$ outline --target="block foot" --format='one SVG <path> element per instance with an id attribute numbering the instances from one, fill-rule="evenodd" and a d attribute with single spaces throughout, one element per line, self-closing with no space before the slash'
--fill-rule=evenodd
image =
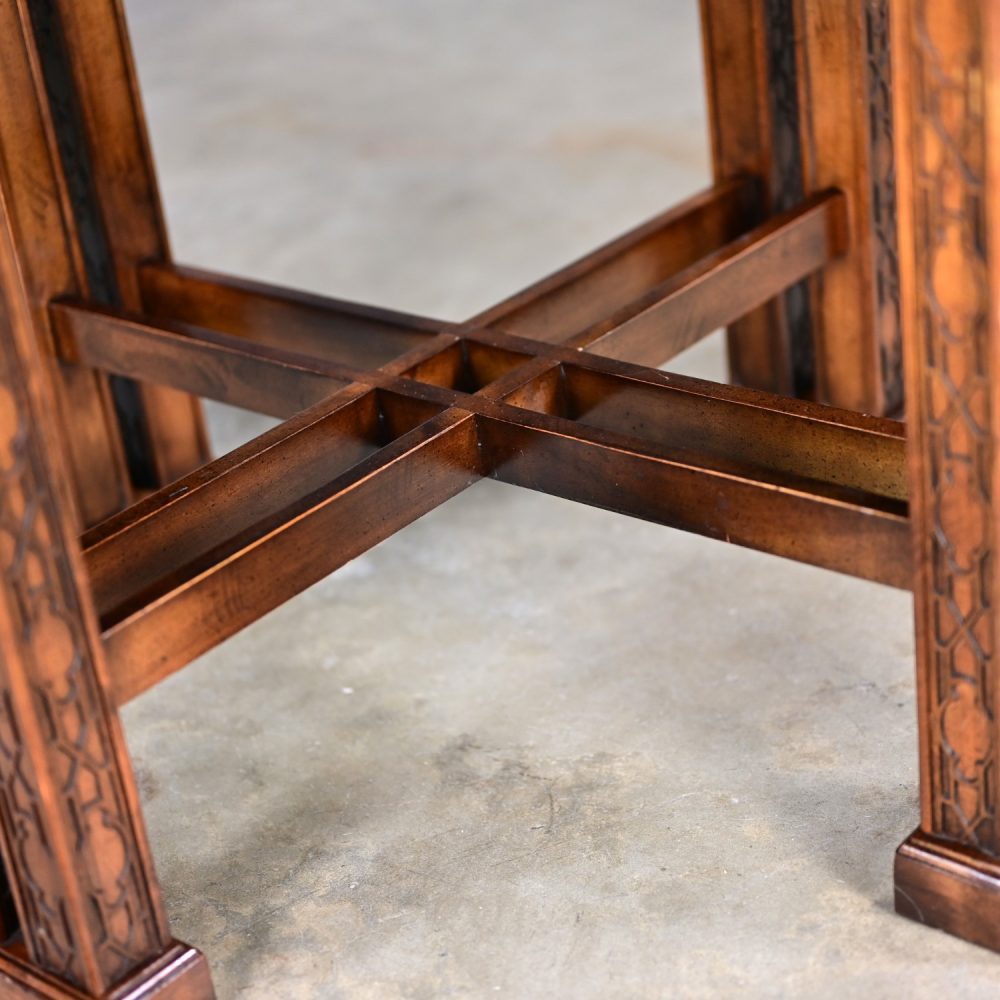
<path id="1" fill-rule="evenodd" d="M 99 998 L 95 998 L 40 972 L 13 954 L 0 952 L 0 996 L 14 1000 L 216 1000 L 207 961 L 198 950 L 177 942 L 174 947 Z"/>
<path id="2" fill-rule="evenodd" d="M 897 913 L 995 951 L 1000 951 L 1000 862 L 976 851 L 951 842 L 936 839 L 918 830 L 898 848 L 894 865 L 895 907 Z"/>

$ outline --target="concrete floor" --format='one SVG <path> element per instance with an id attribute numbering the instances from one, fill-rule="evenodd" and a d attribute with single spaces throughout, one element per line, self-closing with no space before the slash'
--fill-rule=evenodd
<path id="1" fill-rule="evenodd" d="M 1000 958 L 891 915 L 891 853 L 917 821 L 910 601 L 905 594 L 492 483 L 480 484 L 296 599 L 129 707 L 125 718 L 176 935 L 208 952 L 221 998 L 652 997 L 997 997 Z M 298 0 L 130 0 L 129 10 L 178 259 L 448 318 L 462 318 L 707 183 L 707 163 L 694 0 L 506 0 Z M 212 406 L 213 433 L 221 450 L 257 432 L 263 420 Z M 718 340 L 703 343 L 676 368 L 722 377 Z"/>

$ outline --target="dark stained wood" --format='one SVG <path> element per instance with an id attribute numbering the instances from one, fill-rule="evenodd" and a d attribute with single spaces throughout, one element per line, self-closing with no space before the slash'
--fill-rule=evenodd
<path id="1" fill-rule="evenodd" d="M 165 320 L 154 326 L 125 314 L 58 303 L 50 308 L 65 359 L 121 376 L 172 386 L 196 395 L 278 417 L 289 417 L 354 381 L 352 372 L 340 365 L 320 362 L 288 352 L 269 352 L 267 348 L 246 344 L 240 339 Z"/>
<path id="2" fill-rule="evenodd" d="M 303 563 L 298 534 L 284 531 L 293 518 L 317 516 L 320 527 L 354 501 L 358 478 L 373 489 L 426 445 L 419 423 L 448 406 L 458 415 L 479 414 L 478 435 L 462 443 L 464 458 L 452 455 L 460 486 L 468 485 L 483 471 L 477 463 L 487 459 L 490 474 L 513 477 L 506 462 L 498 460 L 497 427 L 504 429 L 526 462 L 528 454 L 573 485 L 535 484 L 539 488 L 603 506 L 613 506 L 582 492 L 566 470 L 565 446 L 549 454 L 545 446 L 572 437 L 615 465 L 608 478 L 619 492 L 618 510 L 696 530 L 700 495 L 732 496 L 703 527 L 708 534 L 900 586 L 908 586 L 909 560 L 903 479 L 903 436 L 898 424 L 651 371 L 566 350 L 556 352 L 580 363 L 560 367 L 543 355 L 551 350 L 534 342 L 509 340 L 544 353 L 532 362 L 520 353 L 470 341 L 464 354 L 453 343 L 407 375 L 433 375 L 427 383 L 374 372 L 361 375 L 378 396 L 360 383 L 90 532 L 83 542 L 121 699 L 132 696 L 272 607 L 277 595 L 289 596 L 343 561 L 338 545 L 317 546 L 309 571 Z M 266 536 L 269 566 L 298 566 L 299 574 L 278 585 L 273 568 L 262 574 L 258 540 Z M 136 675 L 137 647 L 165 649 L 152 674 Z M 397 441 L 378 438 L 386 426 L 405 437 Z M 539 380 L 559 385 L 559 394 L 535 388 Z M 530 449 L 516 427 L 534 432 Z M 228 586 L 217 587 L 213 575 L 224 571 Z M 787 526 L 802 523 L 810 530 L 788 534 Z M 677 482 L 685 484 L 683 500 L 674 497 Z M 350 557 L 364 550 L 351 538 Z M 232 593 L 239 592 L 238 614 L 234 615 Z M 163 630 L 164 642 L 154 641 L 155 629 Z M 263 590 L 252 581 L 268 579 Z"/>
<path id="3" fill-rule="evenodd" d="M 218 539 L 207 551 L 162 578 L 147 592 L 151 601 L 119 620 L 107 621 L 104 637 L 116 703 L 122 704 L 295 594 L 478 480 L 479 458 L 472 415 L 454 409 L 428 421 L 318 487 L 300 495 L 277 514 L 263 518 L 232 537 Z M 266 471 L 271 456 L 264 454 L 249 471 L 245 486 L 253 491 L 270 486 Z M 271 476 L 291 478 L 304 471 L 301 463 L 271 466 Z M 183 494 L 174 510 L 175 517 L 185 514 Z M 200 505 L 191 516 L 205 519 L 208 510 Z M 128 552 L 128 537 L 111 540 Z M 198 536 L 212 536 L 207 529 Z"/>
<path id="4" fill-rule="evenodd" d="M 574 420 L 582 424 L 651 442 L 660 447 L 695 452 L 702 461 L 720 460 L 811 479 L 901 501 L 906 500 L 905 435 L 903 424 L 771 396 L 738 387 L 725 387 L 676 374 L 615 375 L 588 366 L 563 364 L 506 397 L 507 402 Z"/>
<path id="5" fill-rule="evenodd" d="M 440 407 L 355 386 L 205 467 L 166 490 L 153 495 L 87 533 L 83 540 L 97 610 L 103 617 L 118 620 L 143 603 L 135 597 L 226 544 L 225 536 L 235 539 L 307 501 L 370 456 L 441 412 Z"/>
<path id="6" fill-rule="evenodd" d="M 175 944 L 162 956 L 102 996 L 101 1000 L 167 1000 L 212 1000 L 214 994 L 207 962 L 200 952 L 185 945 Z M 13 955 L 0 953 L 0 994 L 8 1000 L 93 1000 L 93 994 L 76 990 L 41 972 Z"/>
<path id="7" fill-rule="evenodd" d="M 182 387 L 246 403 L 276 386 L 289 370 L 305 379 L 324 372 L 329 393 L 352 379 L 441 407 L 457 405 L 479 413 L 494 412 L 465 392 L 522 406 L 536 376 L 528 352 L 540 352 L 541 374 L 558 387 L 562 408 L 538 407 L 553 415 L 569 416 L 591 426 L 652 438 L 659 446 L 696 449 L 703 460 L 714 457 L 739 462 L 904 500 L 902 425 L 863 417 L 803 402 L 787 401 L 745 389 L 718 386 L 685 377 L 658 373 L 565 350 L 548 349 L 529 341 L 481 333 L 477 335 L 524 348 L 524 353 L 473 340 L 448 345 L 405 372 L 405 379 L 354 370 L 257 345 L 240 344 L 238 339 L 201 330 L 197 338 L 91 310 L 54 305 L 57 327 L 83 351 L 88 364 L 117 364 L 130 373 L 172 375 Z M 133 338 L 142 343 L 163 341 L 175 354 L 138 356 L 145 369 L 128 367 L 134 354 Z M 192 346 L 193 356 L 173 347 L 176 339 Z M 438 393 L 428 386 L 451 390 Z"/>
<path id="8" fill-rule="evenodd" d="M 66 95 L 79 121 L 80 134 L 66 164 L 67 174 L 85 170 L 85 186 L 74 203 L 78 220 L 92 210 L 92 237 L 85 251 L 92 272 L 91 289 L 95 301 L 132 310 L 142 307 L 137 271 L 140 262 L 169 259 L 169 248 L 121 0 L 31 0 L 32 9 L 49 11 L 47 18 L 64 38 Z M 209 449 L 197 398 L 160 386 L 118 383 L 134 477 L 145 487 L 166 484 L 208 460 Z"/>
<path id="9" fill-rule="evenodd" d="M 638 364 L 661 365 L 708 334 L 750 312 L 838 257 L 847 245 L 844 198 L 835 192 L 810 199 L 795 209 L 778 215 L 697 262 L 566 341 L 569 345 Z"/>
<path id="10" fill-rule="evenodd" d="M 795 170 L 798 157 L 796 139 L 798 133 L 796 87 L 778 67 L 787 70 L 788 63 L 778 57 L 791 53 L 794 72 L 795 43 L 787 21 L 776 18 L 775 4 L 765 0 L 749 0 L 734 17 L 731 0 L 700 0 L 705 73 L 714 170 L 718 184 L 737 176 L 757 177 L 760 191 L 755 222 L 781 207 L 791 207 L 801 194 L 801 177 Z M 788 395 L 805 393 L 811 389 L 811 365 L 796 364 L 795 338 L 801 355 L 804 332 L 782 298 L 773 300 L 729 326 L 727 336 L 731 378 L 745 386 Z"/>
<path id="11" fill-rule="evenodd" d="M 997 522 L 1000 470 L 996 457 L 1000 430 L 1000 248 L 1000 155 L 1000 3 L 969 0 L 898 0 L 893 21 L 895 65 L 902 317 L 907 356 L 907 407 L 915 563 L 918 719 L 920 736 L 921 827 L 899 849 L 895 873 L 897 911 L 993 948 L 1000 947 L 1000 819 L 997 783 L 1000 748 L 998 727 Z"/>
<path id="12" fill-rule="evenodd" d="M 289 350 L 365 368 L 381 365 L 451 328 L 454 324 L 363 305 L 173 265 L 160 265 L 143 267 L 140 274 L 145 309 L 153 316 L 233 334 L 251 341 L 273 344 Z"/>
<path id="13" fill-rule="evenodd" d="M 212 576 L 225 564 L 226 579 L 261 579 L 257 561 L 242 561 L 266 534 L 273 564 L 300 565 L 297 535 L 276 529 L 297 515 L 300 503 L 322 499 L 322 518 L 339 516 L 340 491 L 353 491 L 356 462 L 366 479 L 378 480 L 383 457 L 406 444 L 378 438 L 379 428 L 392 424 L 402 435 L 416 426 L 395 414 L 405 404 L 419 422 L 450 406 L 459 414 L 479 414 L 477 448 L 463 458 L 467 484 L 475 479 L 476 459 L 488 458 L 491 473 L 567 496 L 604 506 L 614 506 L 566 472 L 577 461 L 617 462 L 607 481 L 619 484 L 617 510 L 697 530 L 698 495 L 727 496 L 722 509 L 702 526 L 708 534 L 901 586 L 908 586 L 902 429 L 896 424 L 658 372 L 510 335 L 479 331 L 429 352 L 398 376 L 386 371 L 361 372 L 224 334 L 190 328 L 184 333 L 69 305 L 52 306 L 61 333 L 92 365 L 146 363 L 146 372 L 125 368 L 129 373 L 173 377 L 186 389 L 217 386 L 252 395 L 275 385 L 274 373 L 336 373 L 357 385 L 303 416 L 101 526 L 85 538 L 88 564 L 122 698 L 131 696 L 273 606 L 275 587 L 255 593 L 249 583 L 209 592 Z M 149 639 L 154 628 L 169 629 L 176 652 L 161 655 L 154 674 L 137 676 L 132 664 L 138 646 L 167 646 Z M 497 427 L 509 435 L 522 459 L 554 470 L 568 485 L 537 481 L 537 473 L 513 472 L 497 440 Z M 288 596 L 344 560 L 335 546 L 327 546 L 313 571 L 289 580 L 277 593 Z M 177 338 L 198 351 L 195 365 L 188 355 L 137 357 L 134 341 L 166 344 L 174 351 Z M 233 589 L 241 592 L 240 615 L 231 614 Z M 809 530 L 789 533 L 786 525 L 809 524 Z M 185 620 L 197 636 L 184 644 Z M 193 616 L 191 592 L 204 612 Z M 583 449 L 577 452 L 564 440 L 571 435 Z M 516 427 L 532 431 L 527 442 Z"/>
<path id="14" fill-rule="evenodd" d="M 802 154 L 804 189 L 809 192 L 835 187 L 849 195 L 850 223 L 854 237 L 846 254 L 823 270 L 822 276 L 811 283 L 817 398 L 841 407 L 882 414 L 902 411 L 902 368 L 895 221 L 896 200 L 888 20 L 889 0 L 861 0 L 848 4 L 798 3 L 798 30 L 808 42 L 802 46 L 800 74 L 802 93 Z"/>
<path id="15" fill-rule="evenodd" d="M 157 330 L 139 320 L 59 305 L 52 308 L 70 360 L 136 379 L 159 380 L 194 393 L 285 417 L 316 400 L 324 385 L 304 370 L 319 343 L 322 356 L 358 365 L 385 360 L 390 351 L 404 349 L 411 341 L 397 339 L 398 329 L 412 330 L 414 322 L 404 328 L 402 317 L 385 337 L 382 316 L 372 331 L 330 321 L 336 316 L 355 317 L 362 310 L 340 302 L 338 313 L 316 306 L 323 323 L 317 329 L 298 317 L 315 313 L 295 308 L 300 297 L 258 285 L 255 293 L 278 311 L 282 302 L 290 323 L 247 327 L 230 318 L 222 327 L 255 344 L 275 345 L 271 357 L 288 361 L 287 379 L 280 384 L 263 384 L 259 365 L 256 380 L 242 374 L 264 353 L 244 350 L 237 339 L 211 335 L 186 325 L 162 323 Z M 842 251 L 845 239 L 844 200 L 836 193 L 820 196 L 729 243 L 569 338 L 566 344 L 608 356 L 647 363 L 662 362 L 821 266 Z M 595 269 L 584 263 L 579 274 L 559 282 L 556 299 L 573 292 L 594 316 L 601 303 L 591 297 Z M 188 309 L 169 311 L 205 324 L 217 321 L 189 291 Z M 201 290 L 208 299 L 217 284 Z M 343 373 L 336 366 L 327 372 L 335 377 Z M 216 359 L 216 370 L 210 368 L 209 354 Z M 358 353 L 367 345 L 372 353 Z"/>
<path id="16" fill-rule="evenodd" d="M 0 391 L 0 994 L 37 1000 L 207 1000 L 214 995 L 205 958 L 170 937 L 116 709 L 271 609 L 485 476 L 916 592 L 921 783 L 921 826 L 898 851 L 895 877 L 899 912 L 1000 950 L 1000 831 L 995 529 L 1000 429 L 998 266 L 1000 0 L 892 0 L 864 0 L 840 7 L 797 0 L 753 0 L 739 11 L 723 0 L 701 0 L 717 184 L 465 323 L 446 323 L 183 267 L 170 259 L 119 0 L 21 0 L 0 6 Z M 650 369 L 725 323 L 739 380 L 880 412 L 897 408 L 899 337 L 906 341 L 908 423 Z M 280 426 L 207 465 L 196 395 L 287 418 Z M 133 479 L 167 484 L 133 504 L 108 385 L 136 404 L 126 435 Z"/>
<path id="17" fill-rule="evenodd" d="M 719 180 L 745 173 L 762 178 L 766 211 L 786 210 L 817 191 L 837 187 L 847 194 L 853 238 L 846 253 L 816 277 L 729 327 L 730 360 L 734 378 L 745 385 L 812 397 L 842 407 L 880 414 L 899 413 L 902 403 L 902 370 L 897 247 L 889 18 L 890 0 L 861 0 L 848 4 L 813 3 L 806 0 L 751 0 L 736 15 L 728 0 L 701 0 L 715 172 Z"/>
<path id="18" fill-rule="evenodd" d="M 909 587 L 911 567 L 908 549 L 909 526 L 904 505 L 875 495 L 865 495 L 788 476 L 766 476 L 760 470 L 718 460 L 707 462 L 701 453 L 662 449 L 629 437 L 556 420 L 539 418 L 514 421 L 482 418 L 480 440 L 489 473 L 497 479 L 591 505 L 899 587 Z"/>
<path id="19" fill-rule="evenodd" d="M 51 377 L 39 351 L 39 318 L 21 266 L 14 216 L 0 211 L 0 497 L 0 566 L 0 742 L 0 851 L 14 891 L 26 953 L 33 966 L 87 996 L 100 997 L 174 948 L 138 807 L 138 796 L 118 717 L 111 707 L 107 666 L 81 561 Z M 0 205 L 9 206 L 11 177 L 0 172 Z"/>
<path id="20" fill-rule="evenodd" d="M 469 320 L 469 327 L 488 327 L 514 335 L 541 340 L 550 343 L 562 343 L 631 302 L 750 229 L 757 220 L 753 214 L 756 186 L 745 177 L 724 182 L 695 196 Z"/>
<path id="21" fill-rule="evenodd" d="M 953 840 L 935 838 L 918 829 L 897 849 L 894 870 L 896 912 L 930 927 L 944 930 L 995 951 L 1000 951 L 1000 923 L 996 920 L 1000 907 L 1000 866 L 995 855 L 987 854 Z"/>
<path id="22" fill-rule="evenodd" d="M 58 152 L 51 139 L 51 123 L 40 63 L 31 41 L 30 23 L 25 12 L 8 3 L 0 11 L 0 107 L 0 147 L 3 151 L 6 209 L 18 240 L 19 260 L 36 318 L 39 339 L 59 387 L 55 401 L 56 411 L 66 438 L 74 443 L 70 456 L 80 521 L 89 525 L 126 505 L 130 495 L 123 451 L 114 416 L 107 379 L 91 370 L 56 366 L 45 307 L 50 298 L 65 295 L 81 296 L 87 286 L 80 240 L 76 232 L 65 178 L 60 169 Z"/>
<path id="23" fill-rule="evenodd" d="M 568 421 L 481 403 L 485 415 L 472 435 L 462 410 L 454 409 L 458 424 L 443 415 L 378 449 L 374 443 L 371 393 L 347 398 L 334 412 L 335 426 L 326 415 L 287 436 L 284 428 L 209 467 L 190 484 L 182 480 L 171 495 L 152 496 L 136 516 L 126 512 L 88 539 L 87 559 L 99 607 L 104 609 L 105 638 L 118 701 L 127 700 L 420 514 L 473 482 L 483 472 L 528 486 L 525 467 L 533 477 L 531 487 L 899 586 L 909 584 L 908 526 L 904 503 L 887 496 L 738 463 L 724 455 L 713 460 L 597 429 L 574 427 Z M 393 495 L 392 517 L 371 522 L 358 514 L 379 504 Z M 715 514 L 705 515 L 703 498 L 709 492 L 717 498 Z M 605 464 L 607 475 L 589 483 L 587 469 Z M 138 657 L 138 649 L 161 649 L 157 658 Z M 405 499 L 398 493 L 400 478 L 408 484 Z M 601 500 L 613 489 L 616 501 Z M 344 440 L 339 451 L 329 443 Z"/>

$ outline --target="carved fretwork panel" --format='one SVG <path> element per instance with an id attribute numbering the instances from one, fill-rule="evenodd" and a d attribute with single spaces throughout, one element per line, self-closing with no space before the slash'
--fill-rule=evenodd
<path id="1" fill-rule="evenodd" d="M 995 404 L 989 378 L 997 360 L 992 326 L 987 204 L 985 194 L 987 136 L 984 106 L 983 6 L 975 0 L 912 0 L 910 16 L 909 65 L 913 216 L 910 243 L 914 304 L 908 392 L 913 396 L 910 418 L 918 445 L 911 449 L 917 546 L 926 573 L 918 592 L 918 645 L 923 748 L 924 826 L 928 831 L 995 854 L 997 848 L 996 640 L 996 613 L 993 583 L 996 509 L 993 505 L 994 458 L 991 435 Z"/>
<path id="2" fill-rule="evenodd" d="M 765 0 L 765 17 L 767 45 L 767 85 L 771 124 L 773 209 L 780 211 L 787 209 L 802 201 L 804 194 L 803 160 L 794 0 Z M 788 339 L 793 394 L 804 397 L 813 395 L 815 387 L 815 357 L 808 286 L 803 282 L 786 292 L 782 300 Z"/>
<path id="3" fill-rule="evenodd" d="M 878 340 L 879 366 L 886 412 L 897 413 L 903 405 L 902 331 L 900 318 L 896 172 L 894 146 L 889 0 L 867 0 L 865 8 L 865 38 L 867 57 L 868 130 L 870 147 L 872 246 L 874 261 L 875 302 L 875 332 Z"/>
<path id="4" fill-rule="evenodd" d="M 42 968 L 96 996 L 165 949 L 170 941 L 135 806 L 134 790 L 117 723 L 108 710 L 90 611 L 81 596 L 74 539 L 66 520 L 69 507 L 56 435 L 43 421 L 52 419 L 51 388 L 37 355 L 30 311 L 16 271 L 7 219 L 0 218 L 0 567 L 0 820 L 4 859 L 12 881 L 31 958 Z"/>

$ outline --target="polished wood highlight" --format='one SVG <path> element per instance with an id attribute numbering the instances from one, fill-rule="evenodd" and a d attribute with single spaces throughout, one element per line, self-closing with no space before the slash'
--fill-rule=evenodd
<path id="1" fill-rule="evenodd" d="M 0 6 L 0 107 L 0 143 L 4 156 L 3 169 L 8 178 L 5 212 L 17 235 L 19 264 L 36 318 L 39 336 L 49 336 L 45 306 L 53 297 L 84 294 L 88 281 L 83 262 L 82 240 L 69 206 L 68 180 L 61 168 L 59 152 L 52 141 L 51 115 L 38 54 L 29 42 L 32 27 L 26 15 L 9 2 Z M 132 498 L 123 445 L 112 414 L 113 400 L 107 378 L 81 367 L 59 367 L 50 348 L 43 355 L 56 380 L 55 412 L 65 434 L 73 437 L 74 445 L 69 454 L 80 521 L 89 525 L 125 506 Z"/>
<path id="2" fill-rule="evenodd" d="M 321 358 L 340 360 L 362 369 L 381 365 L 416 347 L 453 324 L 297 291 L 275 290 L 266 284 L 169 264 L 146 264 L 138 269 L 144 309 L 148 315 L 237 335 L 251 341 L 276 344 L 286 349 Z"/>
<path id="3" fill-rule="evenodd" d="M 140 307 L 137 270 L 138 263 L 170 256 L 122 9 L 112 2 L 80 3 L 75 0 L 33 0 L 26 4 L 34 30 L 33 35 L 50 108 L 56 148 L 66 180 L 67 210 L 76 225 L 82 264 L 92 299 L 110 306 Z M 141 385 L 119 379 L 110 382 L 119 416 L 119 429 L 133 482 L 142 489 L 164 484 L 208 460 L 208 447 L 197 399 L 157 385 Z"/>
<path id="4" fill-rule="evenodd" d="M 75 519 L 49 367 L 42 360 L 43 332 L 18 255 L 14 217 L 7 210 L 0 217 L 0 485 L 4 502 L 0 511 L 0 706 L 0 850 L 17 905 L 20 939 L 30 963 L 87 996 L 101 997 L 173 947 L 137 804 L 138 797 L 118 718 L 111 705 L 104 650 L 80 558 Z M 0 170 L 0 205 L 9 206 L 15 178 Z M 8 968 L 6 978 L 19 978 Z"/>
<path id="5" fill-rule="evenodd" d="M 847 253 L 816 276 L 728 327 L 732 377 L 748 386 L 807 396 L 838 406 L 879 414 L 900 414 L 902 407 L 902 343 L 895 211 L 896 197 L 889 17 L 890 0 L 856 0 L 850 3 L 819 3 L 812 0 L 750 0 L 736 17 L 728 0 L 701 0 L 715 172 L 719 180 L 748 174 L 762 179 L 763 207 L 769 211 L 787 210 L 818 191 L 836 187 L 849 196 L 852 237 Z"/>
<path id="6" fill-rule="evenodd" d="M 447 409 L 461 420 L 444 434 L 455 439 L 442 456 L 457 477 L 437 502 L 485 474 L 527 484 L 526 456 L 533 456 L 532 487 L 906 588 L 910 576 L 901 427 L 895 423 L 658 372 L 526 339 L 480 330 L 428 340 L 423 358 L 401 373 L 353 369 L 336 360 L 313 359 L 264 342 L 192 327 L 176 329 L 59 303 L 51 307 L 68 356 L 133 377 L 162 377 L 173 385 L 245 405 L 260 404 L 293 376 L 320 393 L 352 385 L 289 423 L 108 521 L 84 536 L 85 553 L 104 629 L 118 698 L 125 701 L 357 553 L 351 531 L 328 532 L 327 538 L 349 538 L 347 556 L 330 541 L 310 554 L 311 571 L 302 561 L 295 535 L 276 528 L 274 518 L 300 504 L 295 531 L 317 516 L 317 530 L 379 483 L 426 461 L 429 418 Z M 612 461 L 609 480 L 618 484 L 615 498 L 587 491 L 561 468 Z M 424 502 L 417 489 L 382 527 L 387 533 L 409 520 L 408 501 Z M 137 672 L 138 649 L 161 648 L 155 669 Z M 708 489 L 724 499 L 707 519 L 700 498 Z M 266 590 L 253 590 L 264 557 L 272 562 Z M 296 300 L 296 295 L 271 287 L 269 301 Z M 520 458 L 513 462 L 497 431 L 504 430 Z M 285 389 L 292 400 L 302 399 L 301 385 Z M 236 614 L 229 594 L 240 592 Z M 220 526 L 235 538 L 224 543 Z M 864 545 L 843 544 L 855 535 Z M 466 429 L 469 414 L 481 418 Z"/>
<path id="7" fill-rule="evenodd" d="M 93 196 L 84 191 L 72 201 L 78 223 L 89 205 L 96 216 L 92 222 L 95 237 L 84 251 L 98 277 L 92 284 L 95 300 L 137 310 L 142 303 L 138 282 L 138 265 L 154 260 L 168 260 L 170 252 L 123 11 L 114 3 L 79 3 L 74 0 L 31 0 L 32 11 L 51 9 L 53 22 L 64 36 L 67 92 L 62 95 L 65 103 L 75 104 L 80 124 L 80 141 L 65 169 L 68 176 L 84 165 Z M 133 476 L 140 487 L 164 485 L 209 460 L 209 447 L 197 398 L 160 386 L 135 384 L 119 386 L 124 440 L 131 459 Z"/>
<path id="8" fill-rule="evenodd" d="M 994 948 L 1000 948 L 1000 820 L 997 793 L 998 752 L 997 573 L 996 543 L 1000 469 L 996 459 L 1000 428 L 1000 219 L 1000 3 L 969 0 L 899 0 L 894 9 L 897 152 L 914 151 L 901 159 L 899 221 L 904 334 L 907 351 L 907 389 L 916 581 L 917 666 L 921 780 L 921 826 L 901 847 L 896 862 L 896 904 L 898 912 Z"/>
<path id="9" fill-rule="evenodd" d="M 997 804 L 996 529 L 1000 419 L 998 272 L 1000 0 L 863 0 L 835 6 L 803 0 L 701 1 L 716 179 L 712 186 L 463 323 L 444 322 L 180 266 L 170 254 L 119 0 L 11 0 L 0 9 L 0 673 L 0 993 L 35 1000 L 208 1000 L 214 993 L 205 958 L 170 935 L 117 714 L 120 707 L 281 603 L 485 476 L 915 592 L 917 612 L 921 825 L 898 851 L 895 874 L 899 912 L 1000 950 L 1000 821 Z M 244 406 L 285 421 L 232 453 L 207 462 L 198 397 Z M 653 369 L 724 325 L 738 385 L 720 385 Z M 907 424 L 900 423 L 900 350 L 905 343 Z"/>
<path id="10" fill-rule="evenodd" d="M 794 205 L 802 190 L 797 118 L 798 112 L 797 89 L 787 76 L 795 71 L 795 45 L 790 26 L 766 0 L 752 0 L 744 5 L 739 17 L 733 16 L 729 0 L 700 0 L 705 72 L 714 169 L 717 183 L 733 177 L 746 176 L 757 178 L 760 190 L 756 210 L 760 219 L 770 213 Z M 810 392 L 813 382 L 809 335 L 793 312 L 796 304 L 777 297 L 730 325 L 727 332 L 730 369 L 733 380 L 750 387 L 788 395 Z M 782 52 L 792 57 L 790 63 L 779 58 Z M 784 73 L 773 71 L 780 66 Z"/>
<path id="11" fill-rule="evenodd" d="M 860 0 L 854 3 L 816 3 L 799 0 L 797 29 L 807 41 L 800 49 L 800 77 L 803 139 L 801 149 L 804 188 L 808 192 L 836 187 L 850 196 L 852 238 L 850 250 L 809 283 L 813 300 L 812 327 L 815 361 L 815 398 L 837 406 L 883 414 L 901 414 L 903 404 L 900 309 L 895 209 L 896 204 L 889 18 L 889 0 Z"/>
<path id="12" fill-rule="evenodd" d="M 839 257 L 846 244 L 845 201 L 837 191 L 809 200 L 793 210 L 775 217 L 644 293 L 638 299 L 569 339 L 568 344 L 606 356 L 649 365 L 661 365 L 716 329 L 744 315 Z"/>
<path id="13" fill-rule="evenodd" d="M 117 985 L 109 992 L 102 995 L 101 1000 L 204 1000 L 214 994 L 208 965 L 203 955 L 195 949 L 176 943 L 156 960 L 143 967 L 133 976 Z M 22 959 L 12 955 L 0 953 L 0 994 L 7 1000 L 93 1000 L 93 994 L 68 987 L 65 983 L 36 969 Z"/>
<path id="14" fill-rule="evenodd" d="M 584 330 L 647 291 L 748 231 L 756 222 L 757 184 L 747 176 L 723 181 L 641 225 L 471 319 L 469 325 L 494 329 L 515 335 L 557 343 Z"/>

